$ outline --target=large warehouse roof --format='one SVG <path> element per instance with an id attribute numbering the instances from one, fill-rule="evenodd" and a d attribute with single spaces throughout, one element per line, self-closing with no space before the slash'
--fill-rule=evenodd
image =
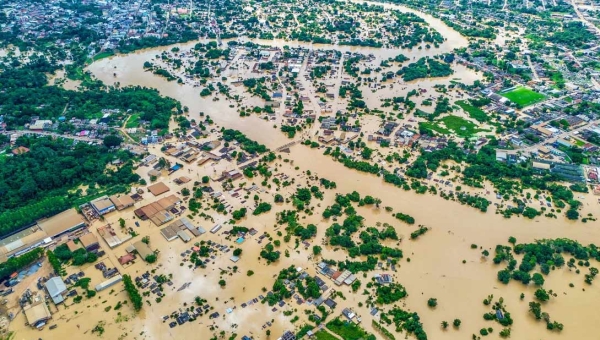
<path id="1" fill-rule="evenodd" d="M 86 224 L 83 218 L 75 209 L 69 209 L 52 217 L 39 221 L 38 224 L 42 230 L 46 233 L 48 237 L 53 237 L 67 231 Z"/>

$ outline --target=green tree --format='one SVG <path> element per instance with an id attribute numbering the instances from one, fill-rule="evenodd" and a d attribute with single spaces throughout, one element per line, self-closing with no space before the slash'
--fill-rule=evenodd
<path id="1" fill-rule="evenodd" d="M 123 140 L 118 136 L 114 135 L 108 135 L 104 137 L 103 142 L 104 145 L 109 148 L 116 147 L 120 146 Z"/>
<path id="2" fill-rule="evenodd" d="M 568 209 L 566 213 L 566 217 L 571 220 L 577 220 L 579 217 L 579 212 L 575 209 Z"/>
<path id="3" fill-rule="evenodd" d="M 550 298 L 550 296 L 546 290 L 542 288 L 540 288 L 535 291 L 534 296 L 540 301 L 544 302 L 549 300 Z"/>
<path id="4" fill-rule="evenodd" d="M 543 285 L 545 281 L 543 277 L 540 273 L 534 273 L 532 276 L 532 280 L 536 286 L 542 286 Z"/>
<path id="5" fill-rule="evenodd" d="M 459 319 L 454 319 L 453 324 L 454 327 L 459 328 L 461 324 L 461 320 Z"/>
<path id="6" fill-rule="evenodd" d="M 538 303 L 532 301 L 532 302 L 529 303 L 529 311 L 534 315 L 536 319 L 540 320 L 542 317 L 541 305 Z"/>
<path id="7" fill-rule="evenodd" d="M 140 311 L 143 305 L 143 301 L 141 296 L 137 288 L 128 274 L 124 274 L 123 276 L 123 280 L 125 288 L 133 305 L 135 311 Z"/>
<path id="8" fill-rule="evenodd" d="M 429 300 L 428 298 L 427 304 L 429 307 L 434 308 L 438 305 L 437 299 L 435 298 L 430 298 Z"/>

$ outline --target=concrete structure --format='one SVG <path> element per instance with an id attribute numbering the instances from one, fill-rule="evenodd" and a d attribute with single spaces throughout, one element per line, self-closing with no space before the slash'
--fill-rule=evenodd
<path id="1" fill-rule="evenodd" d="M 39 293 L 32 297 L 32 303 L 27 305 L 23 306 L 23 312 L 26 318 L 28 324 L 32 327 L 40 329 L 46 325 L 47 321 L 51 319 L 52 317 L 51 313 L 47 305 L 43 294 Z"/>
<path id="2" fill-rule="evenodd" d="M 177 232 L 177 235 L 186 243 L 190 241 L 191 241 L 192 238 L 189 233 L 185 230 L 181 230 Z"/>
<path id="3" fill-rule="evenodd" d="M 116 208 L 112 201 L 107 197 L 109 196 L 103 196 L 91 201 L 90 204 L 93 208 L 98 214 L 99 215 L 104 215 L 115 210 Z"/>
<path id="4" fill-rule="evenodd" d="M 130 253 L 128 253 L 118 258 L 118 262 L 123 266 L 126 265 L 135 260 L 135 255 Z"/>
<path id="5" fill-rule="evenodd" d="M 130 196 L 126 195 L 114 195 L 109 198 L 110 200 L 116 208 L 118 210 L 122 210 L 127 208 L 133 206 L 135 202 Z"/>
<path id="6" fill-rule="evenodd" d="M 113 277 L 97 285 L 96 284 L 95 290 L 98 291 L 98 292 L 110 287 L 115 284 L 122 281 L 122 277 L 121 275 L 117 275 Z"/>
<path id="7" fill-rule="evenodd" d="M 48 280 L 45 284 L 46 289 L 50 297 L 55 304 L 61 304 L 64 300 L 63 294 L 67 291 L 66 286 L 62 278 L 58 277 L 53 277 Z"/>
<path id="8" fill-rule="evenodd" d="M 140 256 L 141 258 L 145 260 L 149 255 L 154 255 L 154 253 L 150 247 L 145 243 L 140 240 L 140 241 L 135 242 L 133 245 L 135 249 Z"/>
<path id="9" fill-rule="evenodd" d="M 176 206 L 180 201 L 178 197 L 174 195 L 169 195 L 171 196 L 164 197 L 157 201 L 147 205 L 135 210 L 134 212 L 140 219 L 145 220 L 150 219 L 155 225 L 159 226 L 174 219 L 175 215 L 168 211 Z"/>
<path id="10" fill-rule="evenodd" d="M 159 182 L 157 183 L 147 187 L 148 191 L 152 193 L 155 196 L 157 196 L 169 191 L 170 189 L 167 185 L 162 182 Z"/>
<path id="11" fill-rule="evenodd" d="M 131 234 L 127 234 L 123 237 L 119 237 L 114 230 L 110 225 L 105 225 L 97 228 L 98 233 L 105 241 L 109 247 L 109 248 L 113 248 L 132 238 Z"/>
<path id="12" fill-rule="evenodd" d="M 39 247 L 46 247 L 53 244 L 54 240 L 61 238 L 64 235 L 86 226 L 84 219 L 75 209 L 70 209 L 49 218 L 37 221 L 37 224 L 6 237 L 0 241 L 0 262 L 5 262 L 8 258 L 21 255 Z"/>
<path id="13" fill-rule="evenodd" d="M 90 233 L 89 233 L 80 237 L 80 241 L 83 247 L 88 251 L 94 251 L 100 248 L 98 240 L 94 234 Z"/>
<path id="14" fill-rule="evenodd" d="M 72 252 L 76 252 L 75 251 L 82 248 L 80 244 L 76 244 L 73 240 L 69 240 L 66 244 L 68 249 Z"/>

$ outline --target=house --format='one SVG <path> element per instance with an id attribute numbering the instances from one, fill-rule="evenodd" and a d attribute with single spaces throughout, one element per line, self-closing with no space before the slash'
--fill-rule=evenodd
<path id="1" fill-rule="evenodd" d="M 118 258 L 118 262 L 123 266 L 126 265 L 135 260 L 135 255 L 131 253 L 128 253 Z"/>
<path id="2" fill-rule="evenodd" d="M 90 204 L 92 207 L 97 213 L 97 214 L 101 216 L 113 211 L 116 209 L 115 205 L 111 202 L 108 196 L 103 196 L 91 201 Z"/>
<path id="3" fill-rule="evenodd" d="M 100 248 L 98 240 L 94 234 L 90 233 L 89 233 L 80 237 L 80 241 L 83 247 L 88 251 L 94 251 Z"/>
<path id="4" fill-rule="evenodd" d="M 290 331 L 286 331 L 282 336 L 280 339 L 283 340 L 296 340 L 296 337 L 294 333 Z"/>
<path id="5" fill-rule="evenodd" d="M 134 243 L 133 246 L 141 258 L 145 260 L 148 256 L 153 255 L 154 255 L 154 253 L 150 247 L 145 243 L 140 240 Z"/>
<path id="6" fill-rule="evenodd" d="M 177 234 L 185 243 L 189 242 L 192 238 L 186 230 L 181 230 L 177 232 Z"/>
<path id="7" fill-rule="evenodd" d="M 543 146 L 541 146 L 538 148 L 538 152 L 542 155 L 547 155 L 551 152 L 550 151 L 547 147 Z"/>
<path id="8" fill-rule="evenodd" d="M 175 215 L 169 211 L 176 206 L 181 200 L 175 195 L 169 195 L 171 196 L 164 197 L 155 202 L 154 202 L 135 210 L 134 212 L 136 216 L 143 220 L 147 220 L 150 219 L 155 225 L 159 226 L 174 219 Z"/>
<path id="9" fill-rule="evenodd" d="M 393 282 L 392 277 L 388 274 L 382 274 L 380 275 L 375 275 L 374 277 L 376 281 L 380 284 L 389 284 Z"/>
<path id="10" fill-rule="evenodd" d="M 122 275 L 117 275 L 97 285 L 96 286 L 95 288 L 98 292 L 110 287 L 111 286 L 121 281 L 122 281 Z"/>
<path id="11" fill-rule="evenodd" d="M 235 180 L 244 176 L 242 174 L 239 170 L 235 169 L 234 170 L 224 171 L 219 181 L 231 179 L 229 180 Z"/>
<path id="12" fill-rule="evenodd" d="M 52 121 L 50 120 L 39 120 L 39 119 L 29 126 L 29 130 L 35 131 L 39 131 L 43 130 L 48 129 L 52 126 Z"/>
<path id="13" fill-rule="evenodd" d="M 51 319 L 52 317 L 51 313 L 47 305 L 43 294 L 39 293 L 32 297 L 32 303 L 27 305 L 23 306 L 23 312 L 29 325 L 36 328 L 41 329 L 46 325 L 47 321 Z"/>
<path id="14" fill-rule="evenodd" d="M 162 182 L 159 182 L 157 183 L 147 187 L 148 191 L 152 193 L 155 196 L 157 196 L 169 191 L 170 189 L 167 185 Z"/>
<path id="15" fill-rule="evenodd" d="M 113 203 L 117 210 L 122 210 L 127 208 L 133 206 L 135 202 L 130 196 L 126 195 L 114 195 L 109 198 L 112 203 Z"/>
<path id="16" fill-rule="evenodd" d="M 75 251 L 82 248 L 79 244 L 76 244 L 73 240 L 69 240 L 66 244 L 68 249 L 72 252 L 76 252 Z"/>
<path id="17" fill-rule="evenodd" d="M 535 130 L 542 135 L 546 137 L 549 137 L 553 135 L 552 131 L 546 128 L 539 126 L 535 126 L 537 127 L 531 127 Z"/>
<path id="18" fill-rule="evenodd" d="M 330 298 L 329 298 L 324 301 L 324 303 L 325 305 L 332 309 L 336 309 L 335 308 L 337 304 L 335 301 Z"/>
<path id="19" fill-rule="evenodd" d="M 65 300 L 63 295 L 67 290 L 66 286 L 62 278 L 58 277 L 51 277 L 45 284 L 46 289 L 50 297 L 55 304 L 60 304 Z"/>
<path id="20" fill-rule="evenodd" d="M 351 321 L 356 315 L 355 314 L 353 311 L 347 308 L 346 308 L 342 310 L 342 314 L 349 320 Z"/>

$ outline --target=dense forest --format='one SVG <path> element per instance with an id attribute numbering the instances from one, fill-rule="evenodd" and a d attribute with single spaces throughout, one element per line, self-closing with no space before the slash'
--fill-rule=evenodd
<path id="1" fill-rule="evenodd" d="M 23 64 L 16 58 L 11 58 L 0 64 L 0 82 L 3 86 L 4 91 L 0 92 L 1 114 L 5 115 L 4 120 L 10 129 L 30 123 L 31 117 L 36 116 L 43 118 L 56 118 L 60 116 L 82 118 L 98 117 L 102 109 L 119 109 L 123 111 L 139 112 L 142 120 L 150 122 L 150 127 L 154 129 L 167 128 L 171 114 L 174 110 L 181 111 L 181 105 L 175 100 L 160 96 L 156 90 L 140 87 L 108 88 L 97 82 L 81 91 L 66 90 L 60 86 L 47 86 L 47 74 L 51 74 L 59 68 L 53 61 L 41 56 L 35 56 L 27 63 Z"/>
<path id="2" fill-rule="evenodd" d="M 111 152 L 104 146 L 96 146 L 83 143 L 75 144 L 70 140 L 28 137 L 20 137 L 15 145 L 30 148 L 29 152 L 11 157 L 5 157 L 0 160 L 0 196 L 4 199 L 0 200 L 0 237 L 7 234 L 42 217 L 54 214 L 73 204 L 72 199 L 81 195 L 81 191 L 71 191 L 81 185 L 89 185 L 88 194 L 95 192 L 99 189 L 132 183 L 138 180 L 139 176 L 133 173 L 132 156 L 126 151 Z M 120 167 L 107 168 L 108 163 L 118 158 L 124 163 Z"/>

